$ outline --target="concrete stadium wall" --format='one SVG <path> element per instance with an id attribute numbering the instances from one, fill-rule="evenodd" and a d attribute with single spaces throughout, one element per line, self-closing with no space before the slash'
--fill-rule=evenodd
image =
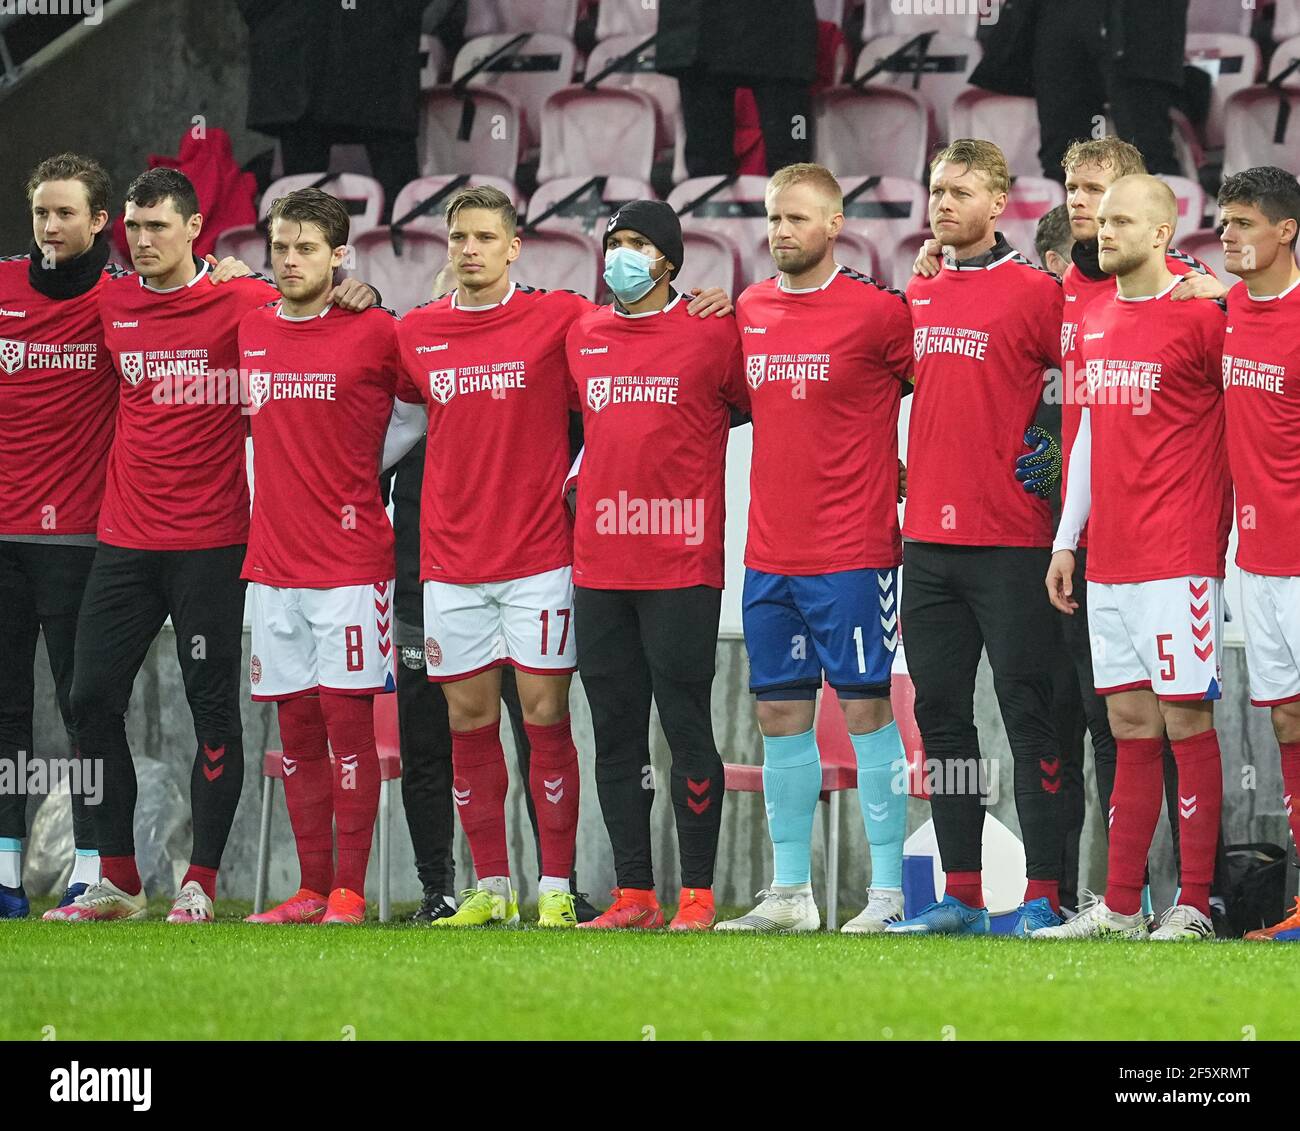
<path id="1" fill-rule="evenodd" d="M 169 626 L 154 644 L 136 683 L 127 723 L 141 787 L 135 834 L 146 887 L 153 894 L 172 895 L 186 865 L 189 847 L 188 786 L 195 740 L 175 655 L 175 638 Z M 1233 694 L 1219 706 L 1217 722 L 1225 757 L 1225 835 L 1228 842 L 1265 841 L 1288 843 L 1277 751 L 1266 711 L 1248 705 L 1243 649 L 1229 646 L 1224 655 L 1224 684 Z M 263 753 L 280 742 L 273 708 L 249 700 L 245 675 L 243 720 L 246 767 L 244 790 L 222 871 L 221 892 L 228 897 L 251 899 L 254 887 Z M 722 903 L 745 903 L 770 880 L 770 851 L 761 799 L 757 795 L 731 794 L 724 810 L 716 893 Z M 761 762 L 761 740 L 754 722 L 743 642 L 721 639 L 713 701 L 714 727 L 724 761 Z M 601 906 L 614 882 L 611 854 L 599 810 L 592 768 L 594 754 L 589 712 L 579 681 L 571 696 L 575 736 L 584 773 L 577 866 L 580 885 Z M 66 876 L 57 870 L 71 859 L 70 809 L 64 796 L 31 801 L 27 880 L 33 895 L 58 890 Z M 659 783 L 653 814 L 656 871 L 660 897 L 675 902 L 679 883 L 668 781 L 669 752 L 657 719 L 653 720 L 652 757 Z M 841 808 L 841 903 L 856 912 L 869 881 L 869 861 L 856 794 L 849 794 Z M 536 858 L 507 725 L 503 730 L 511 772 L 508 824 L 512 864 L 524 899 L 535 898 Z M 977 682 L 976 711 L 984 755 L 998 760 L 1002 783 L 1011 783 L 1010 757 L 986 662 Z M 284 898 L 297 887 L 297 864 L 282 790 L 276 786 L 269 893 Z M 1087 776 L 1089 806 L 1081 853 L 1081 885 L 1101 890 L 1105 873 L 1104 835 L 1089 756 Z M 393 790 L 393 900 L 417 900 L 420 893 L 399 790 Z M 62 755 L 66 745 L 43 652 L 38 658 L 36 744 L 38 755 Z M 1174 884 L 1168 826 L 1162 819 L 1153 854 L 1156 903 L 1170 899 Z M 819 900 L 824 900 L 824 806 L 820 806 L 815 832 L 814 881 Z M 991 812 L 1018 833 L 1012 789 L 1003 788 Z M 459 886 L 471 882 L 468 850 L 458 829 L 456 851 Z M 912 800 L 909 811 L 909 832 L 928 819 L 928 804 Z M 373 854 L 367 890 L 372 901 L 378 897 L 376 858 Z M 1253 784 L 1243 766 L 1255 766 Z"/>

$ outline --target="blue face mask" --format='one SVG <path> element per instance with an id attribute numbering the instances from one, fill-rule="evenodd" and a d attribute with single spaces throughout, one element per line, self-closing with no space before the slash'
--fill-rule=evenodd
<path id="1" fill-rule="evenodd" d="M 605 258 L 604 280 L 619 302 L 625 305 L 639 300 L 649 293 L 659 280 L 651 275 L 650 265 L 664 256 L 649 257 L 631 248 L 615 248 L 607 251 Z"/>

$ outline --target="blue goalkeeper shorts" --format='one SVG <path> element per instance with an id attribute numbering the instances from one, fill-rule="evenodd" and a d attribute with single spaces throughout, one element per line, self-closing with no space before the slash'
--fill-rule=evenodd
<path id="1" fill-rule="evenodd" d="M 889 696 L 891 667 L 898 639 L 898 569 L 851 570 L 810 576 L 789 576 L 746 569 L 743 596 L 743 627 L 751 671 L 750 690 L 761 699 L 804 699 L 814 697 L 824 678 L 842 698 L 884 698 Z"/>

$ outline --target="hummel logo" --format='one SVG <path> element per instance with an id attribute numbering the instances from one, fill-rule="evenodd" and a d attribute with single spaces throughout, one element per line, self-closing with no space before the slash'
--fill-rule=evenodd
<path id="1" fill-rule="evenodd" d="M 545 797 L 548 802 L 554 804 L 558 804 L 562 799 L 564 795 L 564 780 L 562 776 L 553 780 L 549 780 L 543 779 Z"/>
<path id="2" fill-rule="evenodd" d="M 266 352 L 265 348 L 261 349 L 255 350 L 246 350 L 242 352 L 245 357 L 256 357 L 265 356 Z"/>
<path id="3" fill-rule="evenodd" d="M 1292 794 L 1288 794 L 1283 797 L 1285 811 L 1288 817 L 1293 816 L 1292 803 Z"/>
<path id="4" fill-rule="evenodd" d="M 133 328 L 138 328 L 139 323 L 138 320 L 132 321 L 115 321 L 112 322 L 112 327 L 116 329 Z"/>
<path id="5" fill-rule="evenodd" d="M 442 351 L 449 348 L 449 343 L 443 343 L 439 344 L 426 346 L 417 346 L 415 352 L 418 354 Z"/>
<path id="6" fill-rule="evenodd" d="M 870 819 L 876 821 L 883 821 L 887 818 L 888 806 L 888 802 L 877 803 L 879 804 L 868 803 L 868 807 Z"/>
<path id="7" fill-rule="evenodd" d="M 1077 300 L 1077 296 L 1073 295 L 1064 295 L 1064 301 L 1069 303 L 1073 303 Z"/>
<path id="8" fill-rule="evenodd" d="M 766 327 L 757 327 L 745 326 L 743 332 L 747 334 L 765 334 L 767 329 Z"/>
<path id="9" fill-rule="evenodd" d="M 911 299 L 912 305 L 917 306 L 922 306 L 929 305 L 932 301 L 928 299 Z"/>
<path id="10" fill-rule="evenodd" d="M 8 317 L 25 318 L 27 314 L 27 311 L 13 310 L 0 308 L 0 317 Z"/>
<path id="11" fill-rule="evenodd" d="M 1189 819 L 1196 814 L 1198 810 L 1197 799 L 1197 794 L 1190 797 L 1183 797 L 1180 793 L 1179 797 L 1180 807 L 1180 817 L 1183 819 Z"/>
<path id="12" fill-rule="evenodd" d="M 453 796 L 455 804 L 459 807 L 463 807 L 469 803 L 470 799 L 471 790 L 468 788 L 462 791 L 456 789 L 453 785 Z"/>
<path id="13" fill-rule="evenodd" d="M 1083 338 L 1084 342 L 1102 339 L 1104 336 L 1104 332 L 1097 332 L 1090 334 L 1085 334 Z"/>
<path id="14" fill-rule="evenodd" d="M 1108 828 L 1113 826 L 1116 810 L 1116 806 L 1112 805 L 1109 809 L 1108 818 Z"/>
<path id="15" fill-rule="evenodd" d="M 603 346 L 601 347 L 580 347 L 580 355 L 585 356 L 600 354 L 608 354 L 609 346 Z"/>
<path id="16" fill-rule="evenodd" d="M 284 775 L 287 777 L 292 776 L 297 767 L 297 760 L 282 755 L 282 764 Z"/>
<path id="17" fill-rule="evenodd" d="M 1225 328 L 1225 333 L 1230 334 L 1234 332 L 1234 327 L 1230 325 Z"/>

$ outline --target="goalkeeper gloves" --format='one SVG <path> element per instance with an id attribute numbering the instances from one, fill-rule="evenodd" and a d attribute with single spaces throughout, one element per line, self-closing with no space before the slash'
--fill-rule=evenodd
<path id="1" fill-rule="evenodd" d="M 1059 485 L 1062 467 L 1062 453 L 1059 443 L 1051 433 L 1037 425 L 1030 425 L 1024 436 L 1024 442 L 1033 449 L 1017 458 L 1015 476 L 1026 492 L 1048 497 Z"/>

